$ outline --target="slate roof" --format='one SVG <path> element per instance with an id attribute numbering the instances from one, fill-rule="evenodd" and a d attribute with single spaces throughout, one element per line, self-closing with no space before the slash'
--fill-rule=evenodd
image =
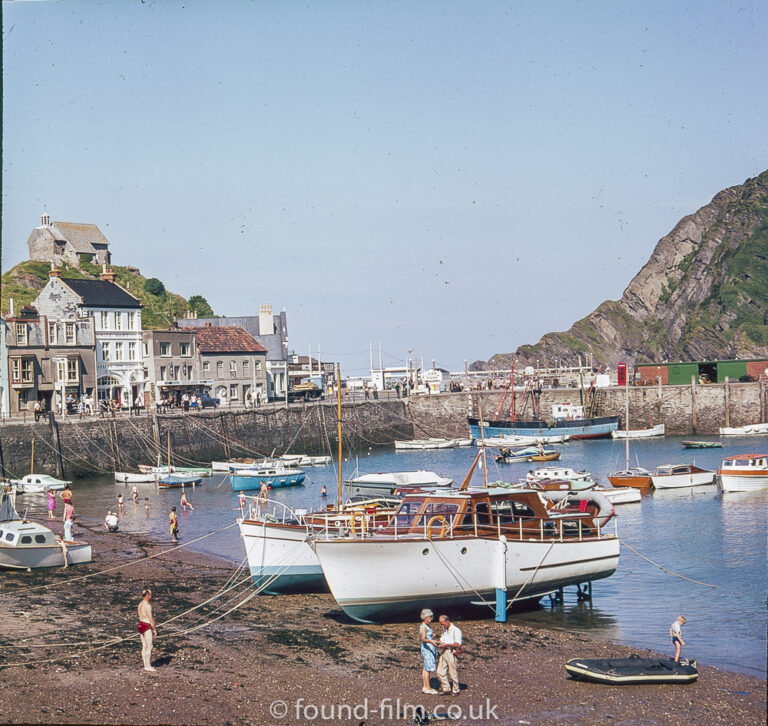
<path id="1" fill-rule="evenodd" d="M 69 242 L 77 253 L 95 253 L 96 251 L 93 245 L 96 244 L 108 246 L 109 243 L 96 224 L 90 224 L 61 222 L 55 221 L 48 227 L 42 229 L 49 233 L 55 240 L 63 240 Z"/>
<path id="2" fill-rule="evenodd" d="M 267 353 L 266 349 L 255 340 L 246 330 L 238 326 L 229 327 L 203 327 L 194 329 L 199 351 L 203 353 Z"/>
<path id="3" fill-rule="evenodd" d="M 286 350 L 283 344 L 287 339 L 287 324 L 285 310 L 273 316 L 273 323 L 277 332 L 271 335 L 265 330 L 263 335 L 259 325 L 259 316 L 241 316 L 217 318 L 184 319 L 178 323 L 187 327 L 198 329 L 204 327 L 210 323 L 211 327 L 223 327 L 240 326 L 253 336 L 267 351 L 267 359 L 271 361 L 282 361 L 286 359 Z"/>
<path id="4" fill-rule="evenodd" d="M 84 306 L 92 307 L 133 308 L 137 309 L 141 307 L 140 301 L 118 285 L 104 280 L 61 278 L 62 282 L 68 286 L 74 293 L 80 297 Z"/>

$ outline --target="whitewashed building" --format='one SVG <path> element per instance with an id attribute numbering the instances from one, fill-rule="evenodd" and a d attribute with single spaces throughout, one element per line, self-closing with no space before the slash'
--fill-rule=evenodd
<path id="1" fill-rule="evenodd" d="M 53 321 L 75 320 L 86 316 L 92 318 L 96 341 L 97 395 L 100 400 L 112 399 L 122 406 L 129 407 L 137 395 L 143 398 L 146 385 L 142 360 L 142 325 L 140 300 L 115 283 L 115 273 L 107 270 L 106 266 L 98 280 L 62 278 L 60 269 L 51 269 L 49 281 L 33 303 L 40 313 Z"/>

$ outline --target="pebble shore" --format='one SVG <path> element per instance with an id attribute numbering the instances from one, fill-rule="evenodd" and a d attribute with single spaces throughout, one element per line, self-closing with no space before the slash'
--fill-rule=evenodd
<path id="1" fill-rule="evenodd" d="M 443 718 L 437 724 L 765 724 L 766 714 L 766 680 L 720 670 L 699 662 L 700 677 L 696 684 L 612 687 L 578 682 L 568 677 L 563 666 L 570 657 L 598 658 L 650 653 L 572 633 L 486 619 L 456 619 L 466 643 L 458 668 L 463 691 L 454 698 L 421 694 L 421 666 L 417 641 L 418 613 L 411 624 L 357 625 L 345 617 L 329 594 L 270 597 L 258 595 L 233 612 L 197 631 L 183 632 L 223 613 L 239 601 L 217 600 L 169 624 L 163 622 L 209 598 L 227 582 L 236 568 L 226 561 L 182 548 L 153 559 L 137 560 L 170 548 L 170 544 L 134 535 L 104 533 L 100 523 L 81 518 L 79 536 L 93 545 L 95 563 L 71 569 L 1 572 L 0 667 L 3 686 L 0 702 L 0 723 L 195 724 L 411 724 L 417 704 Z M 154 651 L 155 673 L 143 672 L 136 632 L 136 609 L 143 586 L 151 586 L 158 633 Z M 85 579 L 77 579 L 130 561 L 132 565 Z M 123 636 L 129 640 L 107 644 Z"/>

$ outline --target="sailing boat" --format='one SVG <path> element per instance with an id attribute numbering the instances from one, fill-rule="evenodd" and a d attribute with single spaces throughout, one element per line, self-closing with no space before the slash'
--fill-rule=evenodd
<path id="1" fill-rule="evenodd" d="M 631 438 L 629 432 L 629 405 L 628 378 L 625 382 L 625 469 L 609 474 L 608 479 L 613 487 L 632 487 L 642 489 L 650 489 L 652 484 L 651 479 L 651 472 L 641 467 L 630 467 L 629 452 L 629 439 Z"/>
<path id="2" fill-rule="evenodd" d="M 175 474 L 158 475 L 158 484 L 159 488 L 174 488 L 183 487 L 187 485 L 195 485 L 201 483 L 202 477 L 198 475 L 190 473 L 173 473 Z M 167 433 L 167 471 L 170 472 L 174 471 L 171 465 L 171 455 L 170 430 Z"/>

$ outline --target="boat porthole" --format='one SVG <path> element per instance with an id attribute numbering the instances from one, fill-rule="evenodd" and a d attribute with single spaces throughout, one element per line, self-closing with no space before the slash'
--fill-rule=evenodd
<path id="1" fill-rule="evenodd" d="M 423 555 L 428 555 L 429 553 L 429 548 L 425 548 L 422 552 Z"/>
<path id="2" fill-rule="evenodd" d="M 463 555 L 467 553 L 467 549 L 466 547 L 462 547 L 460 551 L 461 554 Z"/>

